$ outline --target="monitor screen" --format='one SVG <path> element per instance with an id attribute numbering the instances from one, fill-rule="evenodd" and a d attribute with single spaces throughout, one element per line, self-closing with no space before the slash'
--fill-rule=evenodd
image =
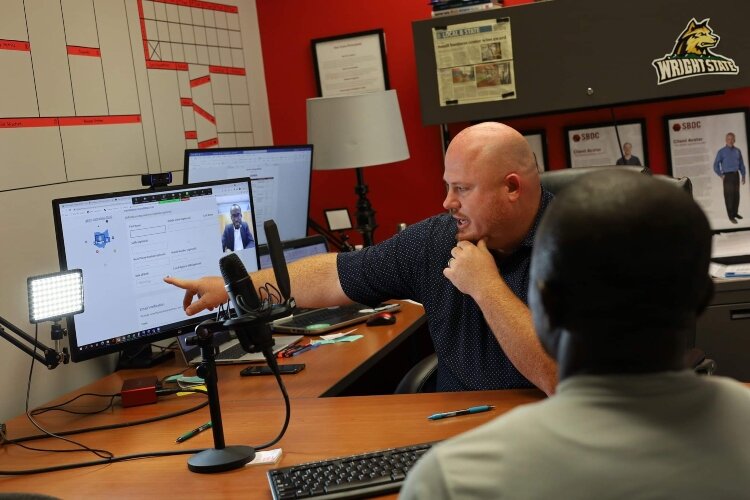
<path id="1" fill-rule="evenodd" d="M 72 361 L 80 361 L 188 332 L 201 321 L 213 316 L 214 312 L 188 317 L 182 307 L 184 291 L 162 281 L 165 276 L 189 278 L 220 274 L 219 261 L 223 254 L 235 250 L 250 273 L 258 269 L 257 236 L 249 178 L 184 185 L 177 187 L 105 194 L 53 200 L 53 211 L 61 270 L 82 268 L 84 292 L 84 312 L 67 319 Z"/>
<path id="2" fill-rule="evenodd" d="M 298 145 L 296 146 L 276 146 L 185 150 L 184 175 L 185 182 L 200 182 L 242 177 L 250 177 L 253 181 L 252 186 L 255 203 L 255 213 L 260 228 L 266 220 L 272 219 L 277 223 L 281 241 L 306 237 L 309 206 L 313 145 Z M 259 244 L 266 244 L 265 234 L 259 234 Z"/>
<path id="3" fill-rule="evenodd" d="M 328 252 L 327 243 L 324 236 L 320 235 L 314 235 L 308 237 L 292 240 L 282 242 L 283 255 L 287 264 L 308 256 L 326 253 Z M 268 246 L 264 245 L 258 247 L 260 266 L 261 269 L 271 268 L 272 264 Z"/>

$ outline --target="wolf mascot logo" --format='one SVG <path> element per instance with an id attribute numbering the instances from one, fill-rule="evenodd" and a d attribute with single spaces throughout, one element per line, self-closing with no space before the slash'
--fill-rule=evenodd
<path id="1" fill-rule="evenodd" d="M 703 75 L 716 74 L 735 75 L 739 73 L 739 68 L 733 60 L 724 56 L 715 53 L 711 50 L 718 45 L 720 38 L 709 25 L 709 18 L 698 23 L 694 17 L 677 38 L 671 54 L 667 54 L 662 58 L 653 60 L 652 64 L 656 70 L 659 85 L 684 78 Z"/>

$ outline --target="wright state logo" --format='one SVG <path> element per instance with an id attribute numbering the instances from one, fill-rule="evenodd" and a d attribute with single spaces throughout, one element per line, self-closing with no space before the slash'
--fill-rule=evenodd
<path id="1" fill-rule="evenodd" d="M 733 59 L 723 56 L 712 51 L 718 44 L 721 39 L 708 24 L 710 19 L 705 19 L 699 23 L 694 17 L 677 38 L 671 54 L 667 54 L 662 58 L 653 60 L 652 64 L 656 70 L 659 85 L 681 79 L 704 75 L 735 75 L 739 73 L 739 68 Z"/>

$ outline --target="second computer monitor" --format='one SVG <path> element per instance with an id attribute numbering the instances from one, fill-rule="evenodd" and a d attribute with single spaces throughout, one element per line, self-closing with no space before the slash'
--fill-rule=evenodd
<path id="1" fill-rule="evenodd" d="M 252 178 L 253 199 L 255 204 L 255 214 L 260 228 L 265 220 L 273 219 L 278 225 L 281 241 L 306 237 L 309 206 L 313 145 L 296 145 L 289 146 L 239 147 L 235 148 L 189 149 L 185 151 L 184 174 L 185 182 L 190 183 L 246 177 Z M 258 234 L 258 244 L 266 244 L 265 233 Z"/>

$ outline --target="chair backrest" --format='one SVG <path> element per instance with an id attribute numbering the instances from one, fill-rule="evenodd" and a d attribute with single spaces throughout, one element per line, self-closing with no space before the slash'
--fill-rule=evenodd
<path id="1" fill-rule="evenodd" d="M 435 392 L 436 388 L 437 368 L 438 363 L 436 354 L 432 353 L 423 359 L 411 368 L 401 380 L 394 392 L 396 394 L 408 394 L 428 392 Z"/>
<path id="2" fill-rule="evenodd" d="M 541 185 L 548 191 L 554 194 L 558 194 L 561 190 L 570 185 L 582 177 L 590 173 L 609 170 L 614 168 L 621 169 L 625 169 L 649 175 L 651 174 L 650 170 L 646 167 L 638 166 L 621 166 L 599 166 L 572 168 L 568 168 L 546 171 L 540 174 Z"/>

